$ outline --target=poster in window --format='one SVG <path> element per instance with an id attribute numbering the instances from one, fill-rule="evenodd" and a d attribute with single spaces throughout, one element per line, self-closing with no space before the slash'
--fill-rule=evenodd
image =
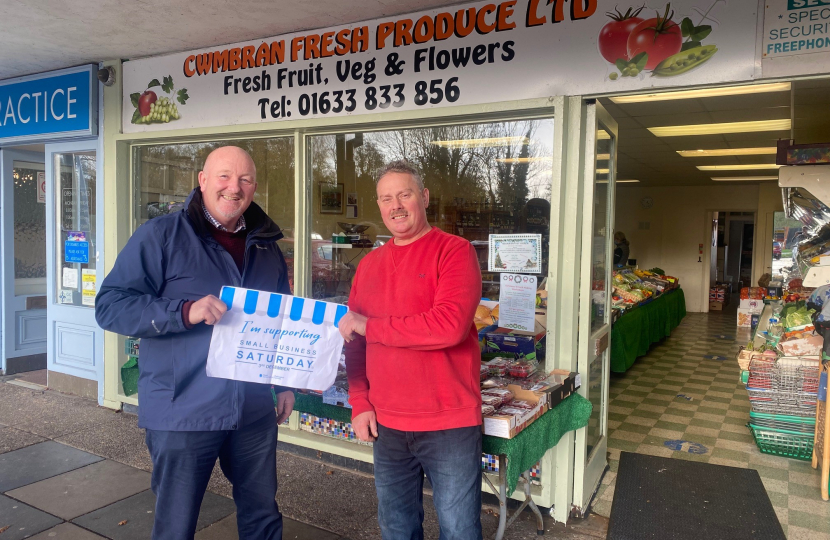
<path id="1" fill-rule="evenodd" d="M 324 183 L 320 185 L 320 210 L 321 214 L 343 214 L 344 206 L 344 184 L 340 183 L 336 184 L 337 185 Z"/>

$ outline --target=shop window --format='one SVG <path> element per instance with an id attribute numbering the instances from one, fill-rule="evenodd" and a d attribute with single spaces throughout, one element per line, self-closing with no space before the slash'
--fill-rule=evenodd
<path id="1" fill-rule="evenodd" d="M 46 233 L 45 192 L 38 198 L 38 182 L 44 182 L 45 169 L 42 163 L 15 162 L 13 163 L 14 237 L 14 284 L 16 296 L 42 294 L 46 294 Z"/>
<path id="2" fill-rule="evenodd" d="M 294 140 L 290 137 L 271 138 L 142 146 L 134 149 L 135 220 L 134 227 L 156 217 L 181 210 L 188 195 L 198 184 L 198 174 L 203 168 L 205 159 L 211 151 L 222 146 L 233 145 L 244 149 L 252 156 L 257 170 L 257 189 L 254 200 L 281 228 L 286 237 L 278 242 L 288 265 L 290 285 L 293 293 L 293 273 L 294 177 Z"/>
<path id="3" fill-rule="evenodd" d="M 488 272 L 488 239 L 490 234 L 535 233 L 543 237 L 543 278 L 547 273 L 552 162 L 553 119 L 531 120 L 314 136 L 310 138 L 312 197 L 312 297 L 346 303 L 357 264 L 371 251 L 391 240 L 391 234 L 384 226 L 377 203 L 375 183 L 377 171 L 390 161 L 406 159 L 420 171 L 431 196 L 426 218 L 435 227 L 470 240 L 478 253 L 483 275 L 482 297 L 499 300 L 498 274 Z"/>
<path id="4" fill-rule="evenodd" d="M 55 276 L 56 302 L 67 305 L 94 307 L 96 288 L 96 158 L 94 152 L 57 154 L 54 157 L 54 166 L 57 173 L 56 207 L 58 215 L 55 221 L 57 241 L 55 245 L 58 276 Z"/>

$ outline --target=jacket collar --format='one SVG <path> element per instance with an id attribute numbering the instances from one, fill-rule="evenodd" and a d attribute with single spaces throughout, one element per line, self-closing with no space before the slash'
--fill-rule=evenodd
<path id="1" fill-rule="evenodd" d="M 283 235 L 279 227 L 254 201 L 243 214 L 248 232 L 247 238 L 256 237 L 275 241 L 281 239 Z M 203 203 L 201 189 L 197 186 L 187 197 L 183 211 L 198 234 L 203 237 L 212 237 L 212 226 L 207 220 L 202 209 Z"/>

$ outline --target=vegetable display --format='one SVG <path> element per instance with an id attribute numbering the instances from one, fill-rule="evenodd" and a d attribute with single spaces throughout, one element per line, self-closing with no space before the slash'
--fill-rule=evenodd
<path id="1" fill-rule="evenodd" d="M 674 20 L 675 14 L 669 2 L 662 12 L 656 11 L 654 17 L 645 19 L 640 16 L 646 7 L 629 8 L 623 13 L 618 9 L 605 13 L 611 20 L 601 28 L 597 41 L 599 54 L 618 69 L 607 75 L 611 81 L 624 77 L 635 77 L 644 72 L 651 72 L 651 76 L 668 77 L 681 75 L 697 68 L 710 60 L 719 49 L 714 45 L 701 43 L 712 33 L 712 26 L 703 23 L 710 20 L 709 13 L 720 0 L 716 0 L 703 14 L 699 24 L 695 25 L 691 18 L 685 16 L 679 23 Z"/>

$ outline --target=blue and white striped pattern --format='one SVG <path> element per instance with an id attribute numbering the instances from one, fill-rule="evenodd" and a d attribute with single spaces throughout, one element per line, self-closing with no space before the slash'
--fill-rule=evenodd
<path id="1" fill-rule="evenodd" d="M 229 312 L 236 311 L 251 315 L 257 312 L 263 313 L 272 318 L 288 315 L 291 321 L 309 320 L 316 325 L 322 325 L 324 321 L 332 321 L 336 328 L 340 320 L 348 311 L 347 306 L 320 301 L 247 289 L 225 286 L 221 291 L 220 298 L 226 305 Z"/>

